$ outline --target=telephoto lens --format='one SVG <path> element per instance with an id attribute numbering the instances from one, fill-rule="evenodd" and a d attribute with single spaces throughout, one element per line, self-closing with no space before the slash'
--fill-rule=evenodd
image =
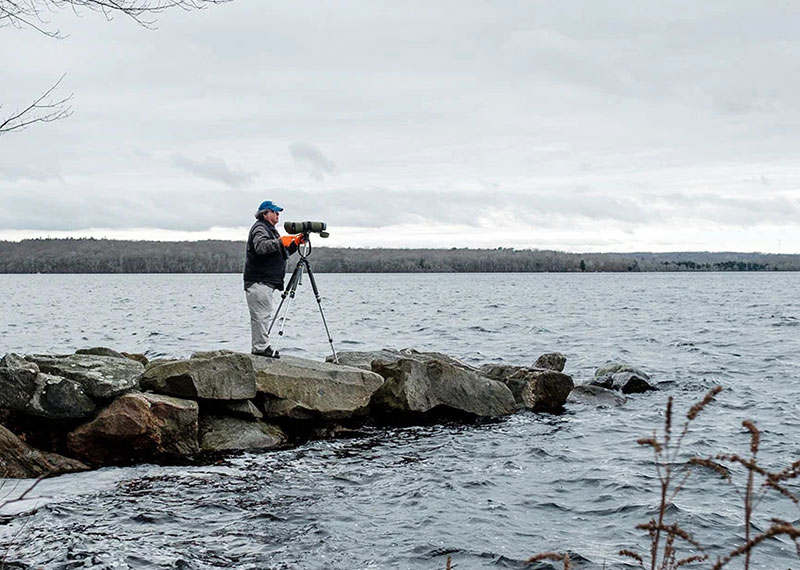
<path id="1" fill-rule="evenodd" d="M 288 221 L 284 223 L 284 230 L 289 234 L 310 233 L 308 232 L 322 233 L 326 228 L 326 222 L 314 221 L 292 222 Z"/>

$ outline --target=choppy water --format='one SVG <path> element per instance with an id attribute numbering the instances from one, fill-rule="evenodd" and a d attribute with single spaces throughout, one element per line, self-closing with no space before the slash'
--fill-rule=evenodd
<path id="1" fill-rule="evenodd" d="M 580 384 L 608 360 L 631 362 L 650 372 L 663 391 L 634 397 L 621 409 L 572 405 L 560 416 L 521 413 L 492 425 L 393 429 L 350 440 L 313 442 L 295 450 L 235 456 L 213 466 L 112 468 L 45 480 L 17 510 L 39 506 L 35 512 L 0 528 L 0 541 L 10 545 L 7 559 L 45 568 L 291 568 L 314 569 L 399 568 L 444 569 L 449 554 L 457 569 L 520 568 L 532 553 L 569 550 L 578 568 L 627 568 L 615 553 L 621 548 L 646 549 L 644 535 L 633 527 L 655 515 L 658 503 L 650 453 L 633 442 L 661 425 L 666 396 L 673 395 L 681 412 L 717 383 L 727 388 L 689 434 L 685 448 L 701 455 L 747 450 L 749 441 L 740 422 L 752 418 L 762 430 L 762 461 L 772 469 L 800 458 L 800 273 L 702 274 L 317 275 L 325 311 L 338 351 L 409 347 L 446 352 L 472 363 L 495 361 L 529 365 L 541 352 L 558 350 L 568 355 L 567 370 Z M 0 352 L 65 352 L 98 345 L 156 356 L 186 356 L 195 350 L 219 348 L 247 351 L 249 330 L 239 275 L 0 275 Z M 669 513 L 715 553 L 732 548 L 742 536 L 740 500 L 733 488 L 699 474 L 674 501 Z M 294 305 L 281 348 L 285 352 L 319 359 L 330 351 L 310 287 L 304 284 Z M 754 557 L 753 569 L 800 568 L 800 560 L 789 540 L 770 540 Z M 754 525 L 763 531 L 772 515 L 800 524 L 800 509 L 786 500 L 766 496 Z M 6 481 L 1 492 L 14 493 L 15 481 Z"/>

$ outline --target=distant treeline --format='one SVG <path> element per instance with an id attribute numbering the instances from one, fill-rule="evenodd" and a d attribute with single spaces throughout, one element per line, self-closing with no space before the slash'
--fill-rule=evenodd
<path id="1" fill-rule="evenodd" d="M 618 272 L 653 271 L 800 271 L 800 255 L 722 252 L 630 253 L 569 253 L 549 250 L 481 249 L 372 249 L 315 247 L 310 258 L 315 272 L 346 272 L 350 273 L 397 272 Z M 210 240 L 189 242 L 126 241 L 100 239 L 36 239 L 17 242 L 0 242 L 0 273 L 239 273 L 243 270 L 245 246 L 243 242 Z"/>

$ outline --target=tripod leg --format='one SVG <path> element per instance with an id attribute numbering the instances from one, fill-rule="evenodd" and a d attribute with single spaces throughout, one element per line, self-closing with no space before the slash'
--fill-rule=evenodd
<path id="1" fill-rule="evenodd" d="M 294 298 L 297 285 L 300 280 L 300 274 L 303 273 L 299 263 L 295 268 L 288 282 L 286 287 L 281 295 L 281 300 L 277 308 L 274 313 L 267 332 L 267 336 L 269 336 L 273 328 L 275 323 L 278 319 L 282 308 L 287 297 L 290 296 L 290 302 Z M 287 304 L 286 309 L 279 332 L 279 336 L 283 336 L 283 331 L 286 315 L 288 313 L 289 305 Z"/>
<path id="2" fill-rule="evenodd" d="M 283 336 L 287 317 L 288 317 L 290 303 L 295 297 L 297 286 L 301 283 L 303 270 L 301 264 L 298 264 L 295 269 L 292 275 L 294 279 L 290 279 L 290 284 L 286 286 L 289 293 L 289 302 L 285 311 L 284 312 L 279 332 L 279 336 Z"/>
<path id="3" fill-rule="evenodd" d="M 318 287 L 309 263 L 306 258 L 300 261 L 305 264 L 307 273 L 318 305 L 329 343 L 330 343 L 335 363 L 339 363 L 337 354 L 334 346 L 333 339 L 331 335 L 327 324 L 322 306 Z"/>

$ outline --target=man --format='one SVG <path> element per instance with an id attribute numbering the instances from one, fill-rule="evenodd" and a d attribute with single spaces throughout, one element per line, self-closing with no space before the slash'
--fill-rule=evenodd
<path id="1" fill-rule="evenodd" d="M 296 252 L 303 239 L 302 235 L 281 237 L 276 228 L 282 208 L 270 201 L 265 201 L 260 204 L 255 216 L 257 220 L 250 229 L 247 244 L 244 274 L 244 288 L 250 315 L 251 331 L 251 354 L 273 358 L 279 358 L 279 353 L 270 346 L 268 332 L 273 305 L 273 295 L 276 290 L 283 291 L 286 271 L 286 261 L 290 255 Z"/>

